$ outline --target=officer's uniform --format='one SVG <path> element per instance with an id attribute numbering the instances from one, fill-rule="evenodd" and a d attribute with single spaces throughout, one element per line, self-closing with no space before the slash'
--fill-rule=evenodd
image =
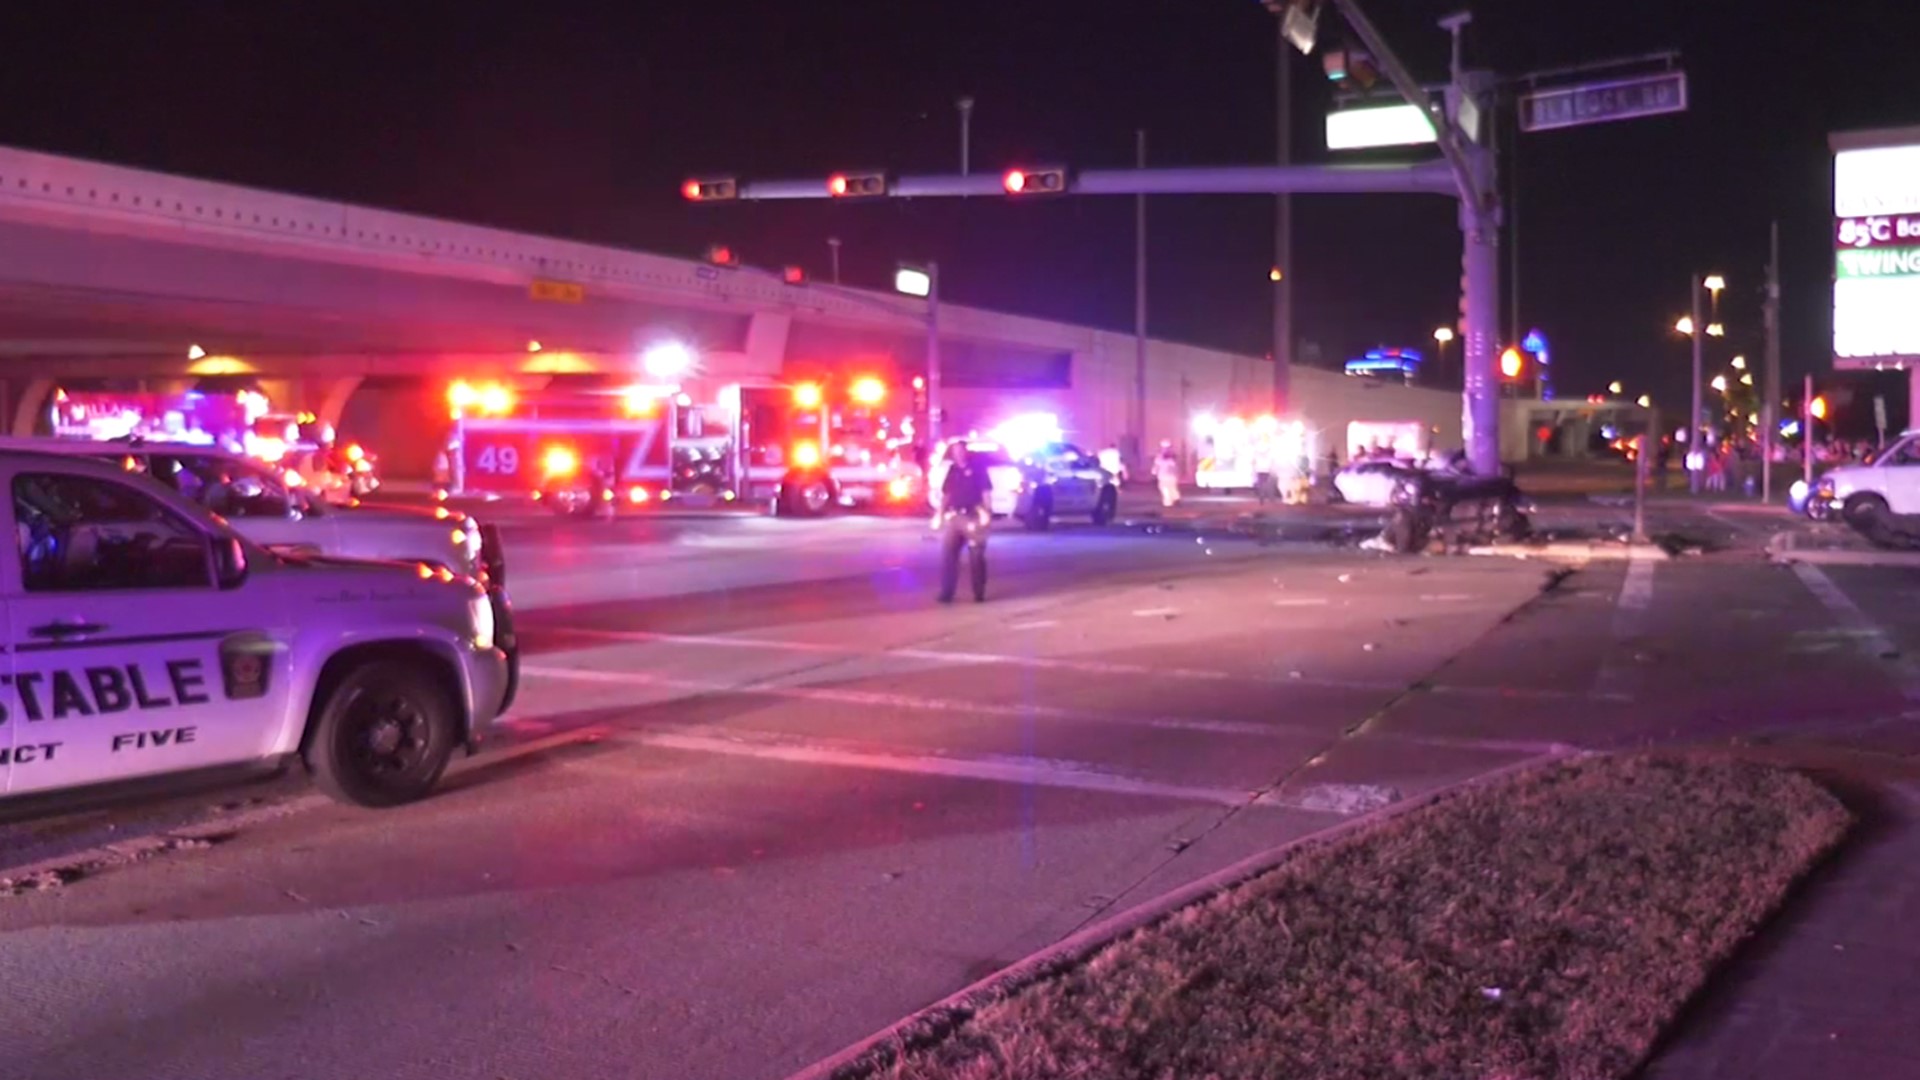
<path id="1" fill-rule="evenodd" d="M 960 557 L 963 548 L 968 550 L 973 594 L 977 603 L 985 600 L 987 578 L 986 547 L 991 516 L 986 500 L 986 487 L 978 469 L 969 461 L 955 461 L 946 472 L 942 484 L 941 512 L 938 521 L 942 545 L 942 576 L 939 600 L 951 604 L 958 586 Z"/>

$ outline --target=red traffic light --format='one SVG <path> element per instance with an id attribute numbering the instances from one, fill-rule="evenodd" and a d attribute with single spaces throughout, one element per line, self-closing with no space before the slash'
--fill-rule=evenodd
<path id="1" fill-rule="evenodd" d="M 886 194 L 886 179 L 884 173 L 861 173 L 849 172 L 833 174 L 827 181 L 828 192 L 835 197 L 864 196 L 880 196 Z"/>
<path id="2" fill-rule="evenodd" d="M 1063 193 L 1067 187 L 1066 171 L 1060 168 L 1009 169 L 1003 176 L 1003 185 L 1008 194 Z"/>
<path id="3" fill-rule="evenodd" d="M 730 178 L 699 179 L 695 178 L 686 181 L 682 186 L 681 191 L 684 197 L 690 201 L 714 201 L 735 199 L 738 195 L 738 186 L 736 181 Z"/>

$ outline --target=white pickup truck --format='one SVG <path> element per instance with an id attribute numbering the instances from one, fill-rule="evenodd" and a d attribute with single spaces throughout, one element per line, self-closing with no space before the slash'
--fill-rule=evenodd
<path id="1" fill-rule="evenodd" d="M 282 558 L 249 541 L 197 503 L 124 466 L 77 455 L 0 450 L 1 512 L 17 551 L 0 559 L 5 655 L 0 657 L 0 794 L 12 798 L 213 767 L 300 757 L 326 792 L 358 805 L 389 807 L 431 791 L 457 746 L 472 748 L 513 697 L 518 658 L 499 635 L 494 601 L 476 580 L 420 564 Z"/>

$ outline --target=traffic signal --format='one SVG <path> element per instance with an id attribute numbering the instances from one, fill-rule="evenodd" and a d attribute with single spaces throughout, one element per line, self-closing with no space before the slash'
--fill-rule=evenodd
<path id="1" fill-rule="evenodd" d="M 1323 68 L 1329 81 L 1339 84 L 1356 84 L 1363 90 L 1371 89 L 1379 80 L 1380 74 L 1372 55 L 1363 51 L 1347 49 L 1343 50 L 1329 50 L 1323 53 Z"/>
<path id="2" fill-rule="evenodd" d="M 1809 404 L 1808 409 L 1810 415 L 1816 420 L 1826 420 L 1829 413 L 1828 402 L 1824 396 L 1815 396 Z"/>
<path id="3" fill-rule="evenodd" d="M 716 266 L 729 267 L 736 267 L 740 264 L 738 254 L 728 246 L 720 244 L 715 244 L 708 247 L 706 254 L 707 261 Z"/>
<path id="4" fill-rule="evenodd" d="M 1008 170 L 1003 177 L 1003 185 L 1008 194 L 1016 195 L 1064 193 L 1067 189 L 1068 181 L 1066 169 L 1059 167 L 1044 167 L 1040 168 L 1017 168 Z"/>
<path id="5" fill-rule="evenodd" d="M 868 197 L 883 196 L 887 194 L 886 175 L 882 172 L 843 172 L 833 174 L 827 181 L 828 192 L 835 197 Z"/>
<path id="6" fill-rule="evenodd" d="M 1520 378 L 1523 368 L 1523 359 L 1519 351 L 1513 347 L 1509 347 L 1501 354 L 1500 365 L 1501 374 L 1506 378 L 1511 380 Z"/>
<path id="7" fill-rule="evenodd" d="M 732 200 L 738 198 L 738 183 L 732 178 L 712 178 L 706 179 L 694 178 L 686 181 L 682 187 L 682 194 L 688 201 L 715 201 Z"/>

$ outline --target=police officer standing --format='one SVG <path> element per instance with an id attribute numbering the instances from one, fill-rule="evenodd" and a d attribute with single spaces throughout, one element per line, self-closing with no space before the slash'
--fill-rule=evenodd
<path id="1" fill-rule="evenodd" d="M 952 603 L 958 586 L 961 552 L 964 547 L 969 555 L 972 589 L 976 602 L 985 602 L 987 580 L 986 547 L 991 512 L 986 499 L 989 483 L 961 441 L 949 446 L 948 467 L 942 480 L 940 510 L 934 525 L 941 534 L 942 552 L 941 603 Z"/>

